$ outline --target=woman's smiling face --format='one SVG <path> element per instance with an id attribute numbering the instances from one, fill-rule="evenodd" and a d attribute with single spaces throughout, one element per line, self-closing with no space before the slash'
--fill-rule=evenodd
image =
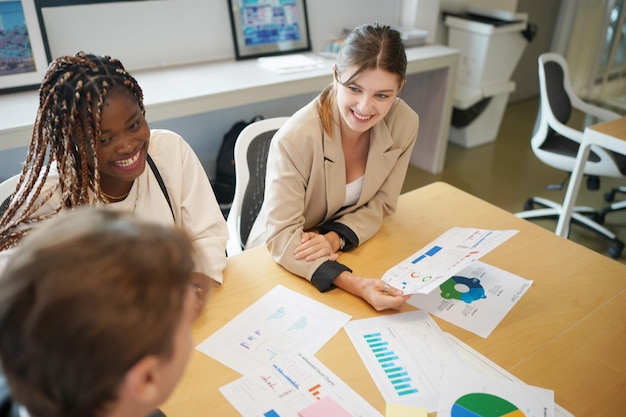
<path id="1" fill-rule="evenodd" d="M 115 186 L 122 183 L 132 183 L 145 169 L 146 158 L 150 135 L 150 130 L 137 101 L 124 87 L 115 87 L 110 90 L 105 99 L 101 115 L 101 133 L 98 156 L 98 161 L 101 183 L 108 183 Z"/>
<path id="2" fill-rule="evenodd" d="M 354 132 L 360 133 L 365 132 L 385 117 L 393 104 L 401 86 L 397 75 L 379 68 L 365 70 L 353 81 L 344 85 L 339 82 L 350 78 L 357 69 L 353 67 L 348 69 L 344 74 L 335 76 L 335 84 L 336 98 L 343 125 Z"/>

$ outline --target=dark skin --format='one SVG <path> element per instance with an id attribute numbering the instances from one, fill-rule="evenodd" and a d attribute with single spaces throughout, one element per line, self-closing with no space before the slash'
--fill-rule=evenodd
<path id="1" fill-rule="evenodd" d="M 136 179 L 142 174 L 146 166 L 146 159 L 150 136 L 150 130 L 147 122 L 136 99 L 123 87 L 118 86 L 111 89 L 105 99 L 101 115 L 101 127 L 100 148 L 98 154 L 98 159 L 101 189 L 110 196 L 118 197 L 127 195 Z"/>
<path id="2" fill-rule="evenodd" d="M 122 197 L 127 195 L 131 189 L 135 180 L 141 175 L 146 168 L 146 160 L 150 137 L 150 128 L 136 99 L 127 89 L 121 86 L 111 88 L 105 99 L 101 114 L 101 125 L 100 148 L 98 154 L 98 163 L 100 175 L 100 186 L 103 192 L 114 197 Z M 205 294 L 209 287 L 216 285 L 216 282 L 206 275 L 199 272 L 193 272 L 192 282 L 199 293 Z"/>

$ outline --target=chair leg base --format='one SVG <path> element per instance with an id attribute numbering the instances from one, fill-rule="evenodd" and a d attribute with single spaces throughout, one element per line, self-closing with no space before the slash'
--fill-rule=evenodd
<path id="1" fill-rule="evenodd" d="M 576 206 L 573 211 L 570 223 L 575 224 L 600 235 L 610 241 L 613 245 L 608 248 L 609 255 L 612 259 L 616 259 L 620 258 L 625 244 L 613 233 L 602 225 L 605 214 L 611 209 L 606 209 L 599 212 L 590 207 Z M 527 200 L 524 205 L 525 211 L 517 213 L 515 213 L 516 216 L 527 220 L 534 219 L 558 219 L 562 212 L 562 205 L 553 201 L 538 197 L 534 197 Z M 533 206 L 538 206 L 542 208 L 533 209 Z"/>

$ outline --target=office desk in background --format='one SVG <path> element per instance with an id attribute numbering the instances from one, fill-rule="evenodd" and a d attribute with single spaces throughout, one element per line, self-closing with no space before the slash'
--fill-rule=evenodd
<path id="1" fill-rule="evenodd" d="M 614 120 L 596 124 L 587 127 L 584 132 L 567 190 L 564 198 L 563 207 L 563 212 L 560 216 L 557 224 L 556 233 L 560 236 L 567 237 L 569 233 L 572 211 L 576 201 L 584 173 L 584 167 L 589 157 L 592 145 L 598 146 L 621 154 L 626 155 L 626 116 Z"/>
<path id="2" fill-rule="evenodd" d="M 323 90 L 332 80 L 332 59 L 327 59 L 324 68 L 286 74 L 279 74 L 260 67 L 255 60 L 234 61 L 230 60 L 138 71 L 131 71 L 143 90 L 148 122 L 160 121 L 309 93 L 313 95 Z M 459 53 L 456 49 L 438 45 L 426 45 L 407 49 L 407 85 L 400 96 L 420 115 L 420 130 L 417 144 L 411 158 L 411 163 L 428 172 L 437 173 L 442 171 L 447 147 Z M 38 104 L 38 96 L 36 90 L 17 93 L 0 95 L 0 150 L 28 146 Z"/>
<path id="3" fill-rule="evenodd" d="M 626 267 L 618 263 L 444 183 L 438 182 L 402 195 L 396 213 L 385 220 L 379 234 L 354 251 L 340 255 L 340 260 L 353 268 L 356 274 L 377 277 L 390 267 L 406 258 L 448 229 L 455 226 L 491 229 L 518 229 L 518 234 L 481 259 L 487 262 L 535 282 L 487 340 L 435 317 L 443 331 L 450 333 L 527 383 L 554 390 L 557 403 L 578 417 L 622 415 L 626 407 Z M 194 338 L 198 344 L 278 284 L 282 285 L 346 313 L 357 319 L 392 313 L 378 313 L 363 301 L 339 289 L 321 294 L 307 281 L 290 274 L 275 263 L 263 246 L 228 258 L 223 287 L 213 290 L 203 315 L 194 327 Z M 217 389 L 239 377 L 237 373 L 195 349 L 185 374 L 173 395 L 162 408 L 168 417 L 195 417 L 200 415 L 237 416 L 237 412 Z M 315 356 L 384 415 L 385 402 L 344 330 L 340 330 Z M 402 311 L 414 310 L 408 304 Z"/>

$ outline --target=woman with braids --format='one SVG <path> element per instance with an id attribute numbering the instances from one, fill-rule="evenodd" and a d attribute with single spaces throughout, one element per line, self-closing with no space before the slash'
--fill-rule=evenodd
<path id="1" fill-rule="evenodd" d="M 228 236 L 227 228 L 205 171 L 191 148 L 178 134 L 165 130 L 150 130 L 145 118 L 142 89 L 119 61 L 107 56 L 97 56 L 80 52 L 73 56 L 61 56 L 50 64 L 39 90 L 39 105 L 30 146 L 19 182 L 6 210 L 0 219 L 0 251 L 11 249 L 38 224 L 61 211 L 82 206 L 105 206 L 111 209 L 129 212 L 145 220 L 182 227 L 194 240 L 197 255 L 195 274 L 199 280 L 210 278 L 220 285 L 225 264 L 225 247 Z"/>
<path id="2" fill-rule="evenodd" d="M 309 280 L 322 292 L 338 287 L 364 299 L 377 310 L 400 309 L 408 298 L 399 290 L 386 286 L 379 278 L 365 278 L 352 273 L 351 269 L 337 261 L 339 252 L 354 248 L 371 238 L 380 229 L 384 216 L 394 213 L 418 131 L 418 115 L 398 96 L 404 86 L 407 60 L 399 32 L 378 24 L 358 26 L 345 40 L 334 68 L 333 82 L 317 98 L 294 114 L 273 138 L 268 156 L 265 195 L 261 212 L 251 231 L 249 245 L 265 242 L 277 263 L 293 273 Z"/>

